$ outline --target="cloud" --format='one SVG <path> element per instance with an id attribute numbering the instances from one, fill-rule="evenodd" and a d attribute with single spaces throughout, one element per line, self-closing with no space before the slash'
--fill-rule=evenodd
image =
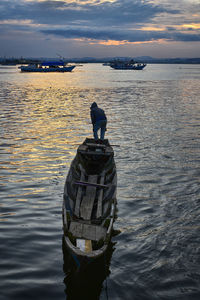
<path id="1" fill-rule="evenodd" d="M 177 10 L 170 10 L 163 7 L 146 2 L 137 0 L 120 0 L 113 2 L 105 2 L 97 5 L 97 2 L 84 4 L 75 2 L 55 1 L 41 1 L 43 2 L 31 1 L 27 2 L 21 1 L 9 1 L 1 0 L 1 9 L 6 13 L 0 14 L 0 19 L 10 19 L 14 18 L 20 20 L 24 18 L 30 19 L 34 22 L 43 24 L 56 25 L 61 24 L 65 25 L 71 23 L 98 26 L 104 24 L 104 25 L 113 26 L 132 24 L 140 22 L 148 22 L 158 14 L 165 12 L 173 13 L 177 13 Z"/>
<path id="2" fill-rule="evenodd" d="M 65 38 L 73 38 L 101 40 L 113 40 L 118 41 L 137 42 L 141 42 L 157 40 L 163 39 L 167 40 L 178 41 L 200 41 L 200 34 L 189 34 L 177 32 L 176 30 L 171 31 L 158 31 L 128 30 L 94 30 L 96 29 L 90 30 L 75 29 L 63 30 L 59 30 L 41 30 L 45 34 L 59 36 Z"/>
<path id="3" fill-rule="evenodd" d="M 137 41 L 141 40 L 152 39 L 148 31 L 145 33 L 134 32 L 130 30 L 142 26 L 146 23 L 150 22 L 158 15 L 165 13 L 173 14 L 178 13 L 178 10 L 168 9 L 161 5 L 156 5 L 149 1 L 131 0 L 118 0 L 110 2 L 108 1 L 78 1 L 29 1 L 15 0 L 11 1 L 1 0 L 0 9 L 2 13 L 0 15 L 0 21 L 10 20 L 10 28 L 14 25 L 16 27 L 21 30 L 28 30 L 33 31 L 40 27 L 43 34 L 50 34 L 65 37 L 75 37 L 99 39 L 124 39 Z M 29 20 L 29 24 L 22 26 L 23 20 Z M 7 22 L 7 30 L 9 26 L 9 22 Z M 12 19 L 14 19 L 15 25 L 13 24 Z M 80 30 L 80 25 L 84 29 Z M 18 25 L 15 22 L 20 21 Z M 102 30 L 98 31 L 100 27 Z"/>
<path id="4" fill-rule="evenodd" d="M 200 40 L 200 34 L 191 34 L 191 33 L 189 34 L 177 32 L 174 34 L 173 34 L 172 38 L 174 38 L 172 39 L 176 41 L 189 42 L 199 42 Z"/>
<path id="5" fill-rule="evenodd" d="M 93 44 L 116 45 L 132 43 L 145 43 L 163 40 L 167 41 L 190 42 L 195 42 L 200 41 L 199 34 L 199 15 L 196 4 L 187 0 L 182 1 L 166 0 L 78 0 L 53 1 L 47 0 L 0 0 L 0 22 L 1 30 L 0 34 L 1 38 L 11 39 L 15 36 L 16 40 L 24 37 L 25 41 L 30 33 L 35 38 L 35 46 L 40 47 L 41 39 L 59 42 L 62 48 L 66 38 L 71 40 L 71 45 L 73 39 L 80 47 L 80 41 L 84 41 L 84 45 L 93 43 Z"/>

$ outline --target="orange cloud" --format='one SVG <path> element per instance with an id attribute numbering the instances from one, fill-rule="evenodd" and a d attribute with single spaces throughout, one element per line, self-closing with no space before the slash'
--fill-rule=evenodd
<path id="1" fill-rule="evenodd" d="M 106 41 L 97 41 L 98 44 L 101 44 L 109 46 L 113 45 L 117 46 L 115 45 L 122 45 L 130 43 L 126 40 L 121 41 L 113 40 L 108 40 Z"/>
<path id="2" fill-rule="evenodd" d="M 183 24 L 182 27 L 185 28 L 199 29 L 200 29 L 200 23 L 192 23 L 190 24 Z"/>
<path id="3" fill-rule="evenodd" d="M 164 28 L 149 26 L 144 26 L 146 27 L 142 27 L 138 30 L 149 31 L 163 31 L 166 29 Z"/>
<path id="4" fill-rule="evenodd" d="M 112 46 L 127 45 L 134 45 L 147 44 L 151 44 L 156 42 L 157 43 L 164 43 L 167 41 L 163 39 L 157 39 L 159 40 L 145 41 L 130 42 L 126 40 L 121 41 L 113 40 L 106 40 L 108 41 L 103 40 L 99 41 L 100 40 L 88 40 L 89 42 L 89 44 L 96 44 L 108 46 Z"/>

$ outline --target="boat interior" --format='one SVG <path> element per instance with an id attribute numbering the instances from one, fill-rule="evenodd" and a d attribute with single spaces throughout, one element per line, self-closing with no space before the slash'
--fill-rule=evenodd
<path id="1" fill-rule="evenodd" d="M 71 212 L 71 221 L 68 230 L 76 237 L 88 240 L 96 241 L 105 238 L 107 230 L 106 217 L 110 215 L 112 200 L 115 199 L 116 193 L 116 170 L 113 157 L 114 157 L 113 150 L 106 139 L 103 144 L 95 143 L 94 139 L 86 139 L 86 141 L 78 148 L 76 157 L 72 163 L 66 182 L 66 189 L 65 194 L 68 198 L 66 202 L 66 210 Z"/>

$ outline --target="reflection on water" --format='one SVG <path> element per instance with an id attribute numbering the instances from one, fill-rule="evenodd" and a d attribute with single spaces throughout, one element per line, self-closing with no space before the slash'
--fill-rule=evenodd
<path id="1" fill-rule="evenodd" d="M 115 243 L 111 242 L 104 256 L 97 259 L 82 270 L 78 269 L 77 268 L 72 257 L 66 248 L 63 240 L 63 256 L 64 262 L 63 269 L 66 275 L 64 281 L 66 285 L 66 290 L 65 290 L 67 298 L 66 299 L 70 300 L 85 299 L 98 300 L 101 293 L 104 293 L 104 299 L 108 299 L 108 292 L 106 283 L 107 283 L 106 279 L 110 273 L 110 261 L 113 253 L 115 249 Z"/>

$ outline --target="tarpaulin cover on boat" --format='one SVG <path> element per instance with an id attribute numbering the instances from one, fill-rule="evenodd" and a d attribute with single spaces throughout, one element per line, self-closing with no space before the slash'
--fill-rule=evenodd
<path id="1" fill-rule="evenodd" d="M 66 64 L 64 62 L 60 61 L 45 61 L 44 63 L 43 61 L 41 65 L 44 66 L 63 66 Z"/>

